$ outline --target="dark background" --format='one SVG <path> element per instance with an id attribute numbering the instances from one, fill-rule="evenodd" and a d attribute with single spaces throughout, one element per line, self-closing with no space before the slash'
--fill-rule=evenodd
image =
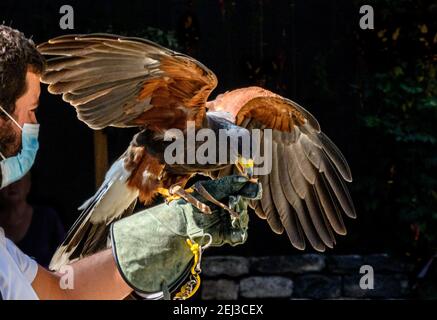
<path id="1" fill-rule="evenodd" d="M 335 252 L 392 252 L 409 257 L 418 257 L 419 264 L 436 251 L 435 241 L 425 235 L 435 233 L 435 180 L 431 181 L 424 191 L 419 189 L 425 185 L 417 180 L 418 171 L 428 177 L 435 168 L 435 160 L 428 168 L 420 162 L 420 158 L 405 162 L 404 150 L 419 145 L 426 155 L 435 156 L 435 109 L 415 120 L 420 128 L 426 128 L 429 139 L 403 141 L 392 135 L 390 130 L 372 124 L 371 119 L 380 124 L 389 117 L 396 123 L 418 111 L 388 112 L 379 94 L 386 89 L 378 87 L 383 78 L 374 78 L 376 74 L 390 75 L 397 59 L 409 63 L 417 58 L 430 62 L 433 54 L 420 47 L 419 38 L 411 45 L 412 33 L 423 33 L 433 45 L 436 9 L 430 1 L 407 1 L 273 0 L 239 1 L 217 0 L 193 1 L 181 0 L 141 1 L 69 1 L 75 12 L 75 29 L 63 31 L 59 27 L 59 9 L 66 1 L 0 1 L 0 20 L 32 37 L 36 44 L 66 33 L 106 32 L 147 37 L 195 57 L 216 73 L 220 83 L 211 98 L 224 91 L 251 85 L 260 85 L 298 102 L 316 116 L 325 132 L 343 152 L 351 167 L 354 178 L 351 188 L 359 219 L 346 222 L 349 232 L 348 236 L 339 238 Z M 38 118 L 41 124 L 40 149 L 33 173 L 32 201 L 51 205 L 57 209 L 68 228 L 78 215 L 76 208 L 95 191 L 93 131 L 76 118 L 75 111 L 58 96 L 52 96 L 43 88 Z M 213 252 L 251 255 L 295 253 L 286 236 L 275 236 L 265 222 L 252 216 L 249 240 L 243 247 L 217 249 Z M 134 130 L 108 129 L 110 163 L 126 148 Z M 362 3 L 373 5 L 375 10 L 375 30 L 360 30 L 359 25 L 359 8 Z M 401 215 L 403 196 L 409 204 L 413 199 L 409 192 L 405 195 L 403 184 L 413 186 L 412 194 L 418 193 L 430 202 L 415 216 L 417 205 Z M 424 75 L 431 79 L 426 85 L 418 80 L 418 89 L 435 85 L 435 75 Z M 399 106 L 395 99 L 403 101 L 404 97 L 392 96 L 393 105 Z M 401 31 L 399 40 L 393 35 L 398 27 Z M 409 97 L 417 93 L 405 91 L 401 93 Z M 433 88 L 425 95 L 432 100 Z M 427 24 L 426 34 L 420 25 Z M 403 74 L 409 74 L 407 65 Z"/>

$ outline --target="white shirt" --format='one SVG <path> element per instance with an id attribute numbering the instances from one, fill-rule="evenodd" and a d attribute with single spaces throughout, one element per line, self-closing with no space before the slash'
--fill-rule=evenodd
<path id="1" fill-rule="evenodd" d="M 0 292 L 3 300 L 38 300 L 38 297 L 31 285 L 36 276 L 38 268 L 37 262 L 26 255 L 11 241 L 5 237 L 4 231 L 0 226 Z"/>

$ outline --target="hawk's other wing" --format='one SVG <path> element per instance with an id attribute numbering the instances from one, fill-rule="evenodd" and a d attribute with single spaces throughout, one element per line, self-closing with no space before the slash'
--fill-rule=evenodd
<path id="1" fill-rule="evenodd" d="M 338 148 L 334 144 L 320 129 L 318 122 L 308 111 L 296 103 L 264 89 L 255 87 L 234 90 L 221 95 L 207 106 L 212 110 L 229 112 L 237 125 L 250 129 L 273 129 L 272 154 L 272 170 L 269 175 L 258 176 L 263 188 L 262 199 L 251 204 L 258 216 L 266 220 L 274 232 L 280 234 L 285 230 L 293 246 L 301 250 L 305 249 L 305 237 L 309 241 L 313 248 L 319 251 L 324 251 L 326 247 L 332 248 L 335 243 L 334 233 L 342 235 L 346 234 L 346 229 L 342 218 L 343 214 L 352 218 L 356 217 L 355 209 L 347 188 L 345 182 L 352 182 L 352 177 L 348 164 Z M 220 175 L 229 174 L 229 169 L 225 169 Z"/>

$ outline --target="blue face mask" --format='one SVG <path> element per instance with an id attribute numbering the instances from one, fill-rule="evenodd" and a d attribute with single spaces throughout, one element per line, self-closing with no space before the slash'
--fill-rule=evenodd
<path id="1" fill-rule="evenodd" d="M 5 158 L 0 152 L 0 156 L 4 159 L 0 162 L 1 176 L 1 183 L 0 190 L 10 184 L 19 180 L 29 171 L 33 164 L 39 147 L 38 138 L 40 124 L 31 124 L 25 123 L 22 128 L 0 105 L 0 110 L 4 112 L 13 122 L 16 125 L 22 130 L 22 148 L 20 153 L 13 157 Z"/>

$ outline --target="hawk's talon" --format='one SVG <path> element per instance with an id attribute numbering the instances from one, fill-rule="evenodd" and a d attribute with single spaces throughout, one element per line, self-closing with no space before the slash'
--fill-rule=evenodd
<path id="1" fill-rule="evenodd" d="M 174 187 L 178 186 L 179 185 L 174 185 L 167 189 L 168 188 L 158 188 L 157 191 L 165 198 L 165 202 L 168 203 L 172 202 L 173 200 L 177 200 L 181 198 L 181 196 L 176 193 L 174 193 Z M 191 193 L 194 192 L 194 189 L 190 187 L 190 188 L 185 189 L 183 190 L 187 193 Z"/>
<path id="2" fill-rule="evenodd" d="M 169 189 L 160 187 L 161 188 L 157 188 L 157 192 L 160 194 L 165 198 L 169 197 L 171 196 L 170 191 Z"/>

